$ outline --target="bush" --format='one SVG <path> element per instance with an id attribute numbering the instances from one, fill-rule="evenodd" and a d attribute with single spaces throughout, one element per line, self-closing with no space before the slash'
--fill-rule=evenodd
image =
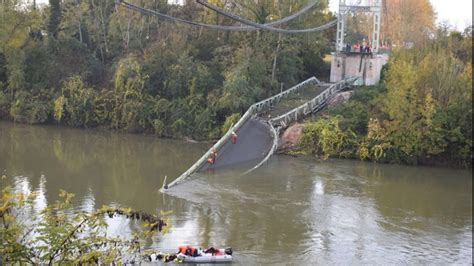
<path id="1" fill-rule="evenodd" d="M 154 133 L 159 136 L 163 136 L 164 131 L 165 127 L 162 121 L 158 119 L 155 119 L 153 122 Z"/>
<path id="2" fill-rule="evenodd" d="M 354 141 L 350 138 L 356 136 L 343 131 L 340 127 L 341 116 L 337 116 L 326 119 L 320 119 L 315 122 L 306 123 L 303 132 L 299 145 L 300 149 L 303 153 L 317 155 L 326 160 L 329 156 L 344 157 L 348 157 L 352 156 L 350 144 Z"/>
<path id="3" fill-rule="evenodd" d="M 10 97 L 2 91 L 0 89 L 0 118 L 9 118 L 10 102 Z"/>
<path id="4" fill-rule="evenodd" d="M 241 118 L 241 114 L 239 113 L 233 113 L 233 114 L 227 117 L 222 127 L 221 132 L 222 134 L 226 134 L 229 129 L 236 123 L 237 123 L 240 118 Z"/>
<path id="5" fill-rule="evenodd" d="M 173 132 L 174 136 L 182 137 L 186 135 L 186 124 L 181 118 L 177 120 L 171 125 L 172 134 Z"/>
<path id="6" fill-rule="evenodd" d="M 117 263 L 134 264 L 141 257 L 147 257 L 144 251 L 145 239 L 159 232 L 167 233 L 169 227 L 166 221 L 151 214 L 124 208 L 115 208 L 106 206 L 90 212 L 71 210 L 71 202 L 74 195 L 63 191 L 59 193 L 60 200 L 43 208 L 39 219 L 30 219 L 26 222 L 21 216 L 25 208 L 33 208 L 35 197 L 34 193 L 29 194 L 15 193 L 9 186 L 0 190 L 0 218 L 3 222 L 0 225 L 0 264 L 10 265 L 23 264 L 37 265 L 42 264 L 56 265 L 113 264 Z M 130 238 L 112 237 L 107 235 L 107 224 L 105 217 L 111 218 L 115 216 L 122 216 L 142 222 L 142 228 Z M 7 177 L 1 176 L 2 181 Z"/>
<path id="7" fill-rule="evenodd" d="M 349 101 L 334 108 L 329 109 L 329 113 L 333 116 L 341 115 L 341 123 L 340 125 L 343 130 L 350 130 L 360 135 L 364 135 L 367 134 L 367 130 L 369 117 L 369 113 L 373 113 L 380 101 L 380 97 L 386 90 L 382 84 L 378 86 L 365 86 L 356 88 L 354 94 Z"/>
<path id="8" fill-rule="evenodd" d="M 15 122 L 24 123 L 34 124 L 39 123 L 43 123 L 49 121 L 52 111 L 51 105 L 48 99 L 49 96 L 41 94 L 33 96 L 29 93 L 25 91 L 19 91 L 16 95 L 16 99 L 15 103 L 11 106 L 10 111 L 11 116 Z"/>
<path id="9" fill-rule="evenodd" d="M 56 121 L 72 126 L 85 127 L 94 125 L 96 120 L 95 115 L 95 102 L 97 97 L 97 93 L 93 88 L 87 87 L 79 76 L 75 76 L 65 82 L 62 89 L 62 93 L 54 102 L 54 116 Z"/>

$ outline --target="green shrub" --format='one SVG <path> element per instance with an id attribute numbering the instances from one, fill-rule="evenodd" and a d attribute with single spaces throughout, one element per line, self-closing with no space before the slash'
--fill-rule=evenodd
<path id="1" fill-rule="evenodd" d="M 161 120 L 157 119 L 156 118 L 153 122 L 154 133 L 159 136 L 163 136 L 164 131 L 165 127 L 163 122 Z"/>
<path id="2" fill-rule="evenodd" d="M 0 89 L 0 119 L 3 118 L 7 119 L 8 117 L 9 119 L 10 101 L 11 101 L 9 96 L 2 91 Z"/>
<path id="3" fill-rule="evenodd" d="M 222 127 L 221 132 L 223 134 L 227 133 L 227 132 L 231 127 L 232 126 L 236 123 L 237 123 L 240 118 L 241 118 L 241 114 L 239 113 L 234 113 L 231 115 L 226 117 L 226 119 Z"/>
<path id="4" fill-rule="evenodd" d="M 350 157 L 352 154 L 350 145 L 352 141 L 351 137 L 356 136 L 343 131 L 340 127 L 341 116 L 337 116 L 335 117 L 331 117 L 327 119 L 320 119 L 315 122 L 310 122 L 305 124 L 302 137 L 301 137 L 299 145 L 300 149 L 303 153 L 312 154 L 319 156 L 324 159 L 326 159 L 330 156 L 343 157 Z"/>
<path id="5" fill-rule="evenodd" d="M 171 125 L 171 129 L 174 136 L 182 137 L 186 135 L 186 123 L 181 118 L 177 120 Z"/>

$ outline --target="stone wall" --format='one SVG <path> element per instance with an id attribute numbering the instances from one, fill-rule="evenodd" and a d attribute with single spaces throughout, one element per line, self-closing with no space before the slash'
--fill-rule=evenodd
<path id="1" fill-rule="evenodd" d="M 382 67 L 388 62 L 388 55 L 384 54 L 377 54 L 373 55 L 369 54 L 353 53 L 341 53 L 337 54 L 333 53 L 331 67 L 330 82 L 337 82 L 348 77 L 361 77 L 363 81 L 362 83 L 356 85 L 374 85 L 379 84 Z"/>

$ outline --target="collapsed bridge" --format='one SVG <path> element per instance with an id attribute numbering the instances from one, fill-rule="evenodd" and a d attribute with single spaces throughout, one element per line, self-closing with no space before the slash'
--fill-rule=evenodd
<path id="1" fill-rule="evenodd" d="M 190 178 L 197 173 L 221 168 L 237 164 L 254 160 L 258 160 L 258 163 L 246 172 L 254 170 L 266 162 L 275 151 L 278 146 L 279 134 L 280 130 L 285 128 L 294 122 L 320 110 L 325 107 L 328 100 L 344 89 L 354 84 L 357 78 L 348 78 L 333 84 L 323 83 L 316 78 L 312 77 L 289 89 L 256 103 L 249 107 L 245 114 L 241 117 L 239 121 L 229 129 L 227 133 L 204 154 L 199 160 L 180 176 L 166 186 L 166 178 L 162 191 L 164 191 Z M 217 153 L 214 164 L 208 163 L 208 159 L 214 151 Z M 231 135 L 234 131 L 238 136 L 238 140 L 236 144 L 232 144 Z"/>
<path id="2" fill-rule="evenodd" d="M 124 7 L 147 16 L 153 16 L 162 19 L 195 27 L 232 32 L 258 30 L 264 30 L 281 34 L 304 34 L 323 31 L 337 25 L 337 53 L 333 58 L 331 70 L 331 81 L 336 82 L 331 84 L 323 83 L 313 77 L 289 89 L 269 98 L 252 105 L 237 123 L 191 167 L 167 186 L 165 176 L 162 192 L 186 180 L 198 172 L 216 169 L 252 160 L 261 160 L 255 166 L 247 171 L 248 172 L 259 167 L 273 154 L 278 146 L 279 132 L 293 122 L 319 110 L 325 106 L 327 101 L 337 93 L 346 87 L 352 85 L 357 81 L 361 83 L 373 83 L 378 77 L 384 59 L 366 60 L 365 64 L 371 72 L 361 71 L 363 59 L 369 55 L 361 50 L 355 55 L 360 56 L 360 61 L 358 71 L 352 71 L 352 63 L 346 57 L 342 48 L 348 45 L 344 43 L 345 17 L 351 12 L 368 10 L 374 14 L 373 48 L 377 53 L 379 41 L 381 6 L 381 0 L 367 0 L 354 3 L 341 0 L 339 4 L 341 12 L 338 13 L 338 18 L 313 28 L 297 29 L 286 29 L 274 26 L 282 24 L 292 20 L 307 12 L 320 1 L 312 0 L 303 8 L 291 15 L 265 24 L 260 24 L 228 12 L 203 0 L 196 0 L 197 3 L 240 24 L 231 26 L 203 23 L 182 19 L 132 4 L 123 0 L 115 0 L 116 5 Z M 232 132 L 237 133 L 239 139 L 237 144 L 233 144 L 230 140 Z M 212 153 L 212 164 L 208 163 L 208 159 Z"/>

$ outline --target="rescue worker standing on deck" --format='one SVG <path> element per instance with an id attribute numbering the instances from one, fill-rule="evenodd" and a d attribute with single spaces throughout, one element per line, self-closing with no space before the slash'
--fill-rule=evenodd
<path id="1" fill-rule="evenodd" d="M 217 151 L 215 150 L 213 150 L 210 155 L 210 156 L 207 161 L 210 164 L 214 164 L 217 156 Z"/>
<path id="2" fill-rule="evenodd" d="M 232 144 L 236 144 L 237 140 L 237 134 L 234 132 L 232 132 L 230 137 L 230 141 L 231 139 Z"/>

